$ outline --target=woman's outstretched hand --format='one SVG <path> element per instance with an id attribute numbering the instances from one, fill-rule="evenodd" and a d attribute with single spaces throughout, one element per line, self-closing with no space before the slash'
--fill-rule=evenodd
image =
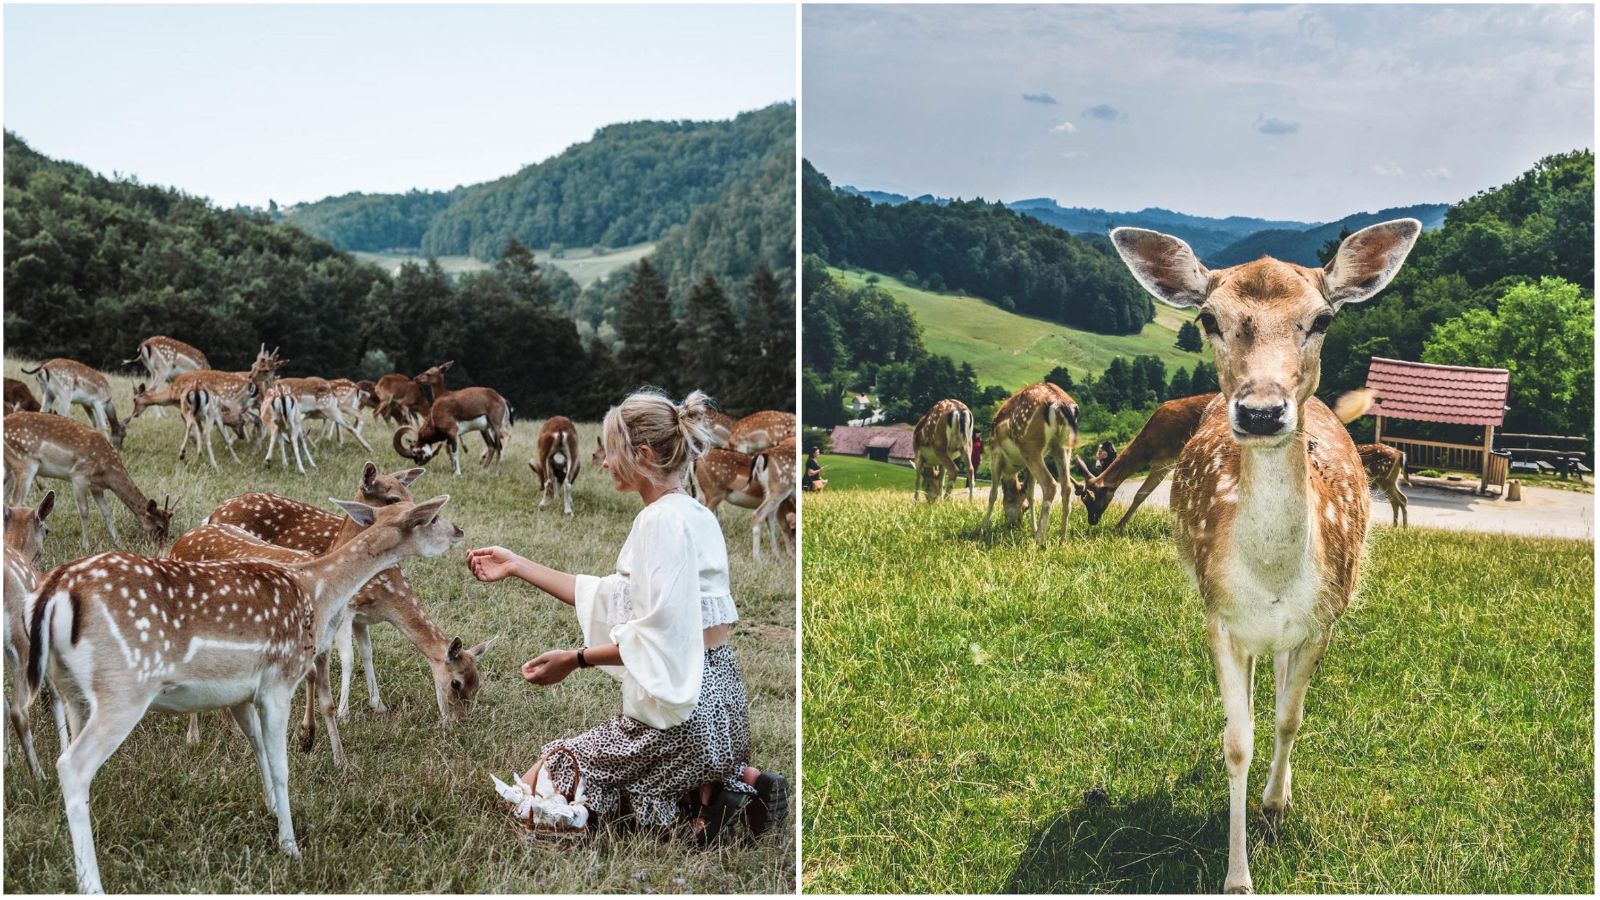
<path id="1" fill-rule="evenodd" d="M 562 681 L 576 669 L 578 664 L 576 652 L 569 650 L 550 650 L 522 665 L 522 676 L 530 683 L 542 685 L 555 685 Z"/>
<path id="2" fill-rule="evenodd" d="M 467 563 L 475 578 L 483 582 L 493 582 L 517 574 L 518 565 L 525 561 L 522 557 L 502 547 L 492 546 L 469 550 L 467 554 Z"/>

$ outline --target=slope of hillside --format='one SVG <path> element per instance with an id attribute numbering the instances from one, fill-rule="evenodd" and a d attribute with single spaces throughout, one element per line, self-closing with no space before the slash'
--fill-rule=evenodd
<path id="1" fill-rule="evenodd" d="M 1127 226 L 1158 230 L 1182 238 L 1204 257 L 1257 232 L 1270 229 L 1301 230 L 1316 227 L 1317 223 L 1267 220 L 1240 216 L 1217 218 L 1196 216 L 1153 207 L 1137 211 L 1120 212 L 1078 207 L 1062 207 L 1052 199 L 1038 198 L 1006 203 L 1008 207 L 1075 234 L 1107 234 L 1111 228 Z"/>
<path id="2" fill-rule="evenodd" d="M 1337 221 L 1302 230 L 1280 229 L 1260 231 L 1211 253 L 1195 248 L 1209 267 L 1224 267 L 1250 261 L 1264 255 L 1308 266 L 1321 266 L 1316 253 L 1326 242 L 1338 240 L 1343 228 L 1353 232 L 1369 225 L 1398 218 L 1418 218 L 1426 230 L 1433 230 L 1443 226 L 1448 204 L 1420 204 L 1411 206 L 1384 209 L 1374 213 L 1356 213 Z"/>
<path id="3" fill-rule="evenodd" d="M 657 241 L 674 226 L 687 222 L 696 207 L 721 199 L 733 185 L 755 179 L 782 154 L 792 167 L 794 104 L 780 103 L 723 121 L 629 122 L 600 128 L 593 138 L 503 178 L 450 191 L 378 195 L 349 194 L 298 206 L 285 213 L 286 221 L 351 251 L 417 250 L 429 256 L 469 255 L 486 260 L 494 259 L 512 237 L 531 247 L 604 245 L 612 247 Z"/>
<path id="4" fill-rule="evenodd" d="M 1134 335 L 1106 335 L 1071 328 L 1044 320 L 1009 313 L 979 299 L 932 292 L 910 287 L 891 277 L 878 275 L 877 285 L 908 306 L 923 329 L 923 342 L 929 352 L 972 364 L 981 384 L 999 384 L 1012 390 L 1040 380 L 1057 365 L 1065 365 L 1075 377 L 1100 373 L 1114 356 L 1158 355 L 1171 373 L 1180 368 L 1192 369 L 1197 361 L 1211 362 L 1209 348 L 1199 354 L 1180 351 L 1174 346 L 1179 325 L 1193 317 L 1188 313 L 1158 305 L 1155 319 Z M 871 272 L 829 268 L 852 289 L 863 286 Z"/>

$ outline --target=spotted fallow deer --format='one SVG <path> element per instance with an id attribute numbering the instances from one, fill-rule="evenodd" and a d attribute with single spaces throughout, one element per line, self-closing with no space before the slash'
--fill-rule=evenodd
<path id="1" fill-rule="evenodd" d="M 966 485 L 971 499 L 974 488 L 974 476 L 971 465 L 973 442 L 973 418 L 970 409 L 958 399 L 943 399 L 934 404 L 916 423 L 913 438 L 914 501 L 920 491 L 929 502 L 949 495 L 957 470 L 956 460 L 960 459 L 960 469 L 966 471 Z"/>
<path id="2" fill-rule="evenodd" d="M 537 440 L 537 455 L 528 461 L 529 467 L 539 479 L 541 496 L 539 507 L 543 509 L 558 490 L 562 496 L 565 515 L 573 515 L 572 489 L 580 469 L 579 443 L 575 426 L 569 418 L 555 415 L 543 424 Z"/>
<path id="3" fill-rule="evenodd" d="M 722 448 L 726 446 L 736 422 L 733 418 L 718 410 L 712 409 L 707 409 L 705 415 L 706 424 L 711 436 L 709 446 L 713 448 Z"/>
<path id="4" fill-rule="evenodd" d="M 1074 488 L 1085 507 L 1089 524 L 1097 525 L 1122 483 L 1135 473 L 1149 467 L 1149 473 L 1114 530 L 1121 532 L 1148 496 L 1170 473 L 1184 445 L 1195 432 L 1206 406 L 1217 394 L 1211 393 L 1170 400 L 1160 404 L 1138 433 L 1105 469 L 1097 474 L 1091 472 L 1079 456 L 1072 457 L 1086 479 Z"/>
<path id="5" fill-rule="evenodd" d="M 90 367 L 71 359 L 55 358 L 44 362 L 34 369 L 22 368 L 23 373 L 35 375 L 41 389 L 41 410 L 67 416 L 72 405 L 82 406 L 97 429 L 108 438 L 114 448 L 120 449 L 126 433 L 125 424 L 117 417 L 110 384 L 104 375 Z"/>
<path id="6" fill-rule="evenodd" d="M 780 537 L 785 550 L 789 548 L 788 531 L 780 521 L 779 514 L 784 501 L 792 499 L 797 485 L 797 444 L 792 434 L 773 446 L 753 455 L 750 485 L 759 484 L 764 498 L 753 514 L 752 537 L 752 553 L 758 563 L 762 558 L 760 550 L 762 530 L 766 529 L 773 556 L 781 558 Z"/>
<path id="7" fill-rule="evenodd" d="M 349 432 L 369 453 L 372 448 L 346 418 L 346 404 L 354 408 L 356 397 L 354 383 L 345 380 L 340 392 L 336 390 L 333 382 L 319 377 L 278 378 L 274 389 L 291 393 L 296 401 L 303 421 L 315 418 L 324 420 L 337 432 L 342 446 L 344 432 Z"/>
<path id="8" fill-rule="evenodd" d="M 346 378 L 335 378 L 327 381 L 336 408 L 340 417 L 351 423 L 348 427 L 364 448 L 371 449 L 362 435 L 364 423 L 360 413 L 365 407 L 372 388 L 371 382 L 356 382 Z M 339 424 L 329 416 L 324 416 L 328 421 L 323 439 L 337 435 L 341 447 L 344 441 L 344 432 L 339 429 Z"/>
<path id="9" fill-rule="evenodd" d="M 242 560 L 191 562 L 115 553 L 99 554 L 52 570 L 44 578 L 32 604 L 28 684 L 36 688 L 46 676 L 62 696 L 70 723 L 81 723 L 57 764 L 80 892 L 102 892 L 87 799 L 92 778 L 149 710 L 179 714 L 228 708 L 251 741 L 278 826 L 278 844 L 287 855 L 299 858 L 288 796 L 287 729 L 293 694 L 321 651 L 330 644 L 338 618 L 356 591 L 376 574 L 409 557 L 442 555 L 462 539 L 462 531 L 440 514 L 447 495 L 420 504 L 402 503 L 379 509 L 343 500 L 337 503 L 366 529 L 327 555 L 288 565 Z"/>
<path id="10" fill-rule="evenodd" d="M 4 663 L 12 679 L 11 692 L 5 700 L 6 721 L 17 735 L 30 769 L 42 781 L 46 776 L 36 754 L 28 711 L 33 698 L 25 677 L 25 662 L 28 657 L 27 599 L 37 588 L 40 574 L 36 566 L 48 532 L 46 520 L 53 508 L 55 496 L 54 491 L 47 491 L 37 508 L 18 506 L 4 508 Z M 64 736 L 64 724 L 59 703 L 53 702 L 59 732 Z M 6 738 L 5 759 L 8 764 L 12 754 L 10 741 Z"/>
<path id="11" fill-rule="evenodd" d="M 1030 503 L 1035 540 L 1043 544 L 1049 527 L 1050 509 L 1059 485 L 1046 464 L 1053 461 L 1062 486 L 1072 484 L 1067 462 L 1076 444 L 1079 408 L 1067 392 L 1053 383 L 1044 382 L 1022 388 L 1005 401 L 995 416 L 988 448 L 993 479 L 982 531 L 989 535 L 990 519 L 1003 481 L 1026 469 L 1041 489 L 1042 507 L 1036 513 Z M 1062 521 L 1060 540 L 1064 542 L 1067 535 L 1072 491 L 1062 490 Z"/>
<path id="12" fill-rule="evenodd" d="M 398 567 L 381 572 L 359 590 L 350 604 L 350 618 L 335 637 L 341 663 L 341 685 L 338 715 L 346 716 L 354 663 L 352 637 L 365 667 L 369 704 L 377 713 L 386 711 L 378 689 L 369 632 L 371 625 L 387 623 L 396 627 L 429 663 L 442 722 L 451 723 L 461 721 L 479 689 L 477 662 L 494 639 L 466 650 L 462 639 L 449 637 L 428 614 L 417 594 Z M 333 547 L 345 525 L 342 517 L 308 504 L 267 493 L 251 493 L 227 500 L 205 518 L 206 523 L 234 525 L 265 541 L 283 547 L 319 555 Z M 381 476 L 370 461 L 364 471 L 358 498 L 371 506 L 402 502 L 408 485 L 427 470 L 418 468 Z"/>
<path id="13" fill-rule="evenodd" d="M 42 407 L 26 384 L 16 379 L 4 377 L 4 412 L 9 413 L 18 411 L 39 412 Z"/>
<path id="14" fill-rule="evenodd" d="M 89 549 L 88 501 L 91 496 L 101 512 L 113 543 L 121 544 L 105 494 L 109 489 L 132 512 L 151 541 L 160 545 L 167 538 L 172 516 L 171 507 L 158 507 L 155 501 L 145 496 L 134 483 L 118 454 L 101 433 L 65 417 L 50 414 L 18 412 L 5 416 L 3 442 L 7 504 L 20 506 L 30 494 L 35 477 L 70 480 L 78 509 L 83 547 Z"/>
<path id="15" fill-rule="evenodd" d="M 716 511 L 724 501 L 743 509 L 758 510 L 765 498 L 765 490 L 760 480 L 753 477 L 754 460 L 752 456 L 721 448 L 712 448 L 696 458 L 694 482 L 698 491 L 697 497 L 709 510 Z M 795 511 L 794 498 L 792 494 L 779 505 L 778 519 L 786 528 L 785 536 L 792 541 L 794 534 L 793 515 Z"/>
<path id="16" fill-rule="evenodd" d="M 301 453 L 314 469 L 316 464 L 311 454 L 303 424 L 304 412 L 299 400 L 299 395 L 293 386 L 285 386 L 281 382 L 271 388 L 262 407 L 261 419 L 267 439 L 264 463 L 270 466 L 274 449 L 278 451 L 282 464 L 287 467 L 287 455 L 286 446 L 292 449 L 297 471 L 302 475 L 306 473 L 301 461 Z"/>
<path id="17" fill-rule="evenodd" d="M 209 362 L 203 353 L 191 345 L 166 336 L 156 335 L 140 343 L 136 357 L 125 361 L 124 365 L 137 362 L 144 366 L 150 378 L 150 385 L 155 388 L 162 388 L 175 376 L 184 372 L 205 370 L 210 368 Z M 156 412 L 159 418 L 161 410 L 158 405 Z"/>
<path id="18" fill-rule="evenodd" d="M 776 446 L 787 438 L 793 437 L 797 430 L 796 417 L 793 413 L 769 410 L 751 414 L 736 421 L 731 428 L 724 447 L 741 453 L 756 454 Z"/>
<path id="19" fill-rule="evenodd" d="M 1385 493 L 1392 510 L 1393 525 L 1408 528 L 1408 499 L 1398 486 L 1401 481 L 1410 487 L 1412 483 L 1406 470 L 1406 453 L 1386 444 L 1360 444 L 1356 448 L 1364 468 L 1373 486 L 1380 487 Z"/>
<path id="20" fill-rule="evenodd" d="M 498 475 L 504 447 L 510 440 L 510 406 L 499 393 L 487 387 L 470 387 L 442 394 L 432 404 L 427 419 L 420 427 L 402 426 L 396 430 L 393 441 L 394 448 L 399 455 L 424 465 L 436 455 L 440 444 L 444 445 L 452 463 L 454 474 L 461 475 L 459 452 L 463 436 L 474 431 L 482 432 L 486 448 L 480 457 L 480 469 L 487 471 L 492 463 Z M 407 438 L 411 439 L 410 447 L 406 445 Z"/>
<path id="21" fill-rule="evenodd" d="M 184 460 L 189 437 L 192 433 L 198 446 L 203 440 L 211 467 L 218 469 L 210 437 L 213 430 L 223 433 L 226 448 L 237 462 L 238 456 L 232 449 L 234 436 L 225 430 L 231 417 L 236 421 L 235 431 L 242 432 L 243 421 L 276 384 L 276 372 L 286 363 L 275 349 L 269 353 L 263 345 L 248 372 L 227 372 L 211 370 L 184 373 L 173 378 L 172 387 L 180 396 L 179 406 L 185 422 L 185 431 L 178 458 Z"/>
<path id="22" fill-rule="evenodd" d="M 1138 282 L 1161 302 L 1199 310 L 1197 321 L 1213 350 L 1222 390 L 1177 460 L 1172 495 L 1177 549 L 1205 601 L 1207 632 L 1225 712 L 1224 755 L 1230 790 L 1227 892 L 1252 891 L 1246 844 L 1247 778 L 1253 751 L 1252 681 L 1256 658 L 1271 656 L 1276 680 L 1275 745 L 1261 807 L 1269 821 L 1284 816 L 1292 799 L 1290 758 L 1310 681 L 1325 655 L 1334 624 L 1354 596 L 1369 510 L 1366 476 L 1350 436 L 1334 412 L 1316 398 L 1324 333 L 1342 306 L 1367 300 L 1389 284 L 1422 231 L 1417 220 L 1403 219 L 1369 226 L 1344 239 L 1328 265 L 1317 270 L 1266 258 L 1216 271 L 1206 269 L 1183 240 L 1143 229 L 1115 228 L 1110 238 Z"/>

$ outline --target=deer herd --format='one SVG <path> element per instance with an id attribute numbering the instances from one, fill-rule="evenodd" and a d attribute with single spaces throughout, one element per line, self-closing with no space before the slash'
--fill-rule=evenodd
<path id="1" fill-rule="evenodd" d="M 12 679 L 5 714 L 34 776 L 44 779 L 28 715 L 34 698 L 48 692 L 62 750 L 56 764 L 80 890 L 102 891 L 88 804 L 92 778 L 149 712 L 189 715 L 189 742 L 199 740 L 200 712 L 220 710 L 250 743 L 283 852 L 299 856 L 288 796 L 287 735 L 293 695 L 306 685 L 298 746 L 312 751 L 320 719 L 334 763 L 348 765 L 338 721 L 347 714 L 358 649 L 371 708 L 382 713 L 369 629 L 392 624 L 427 662 L 441 723 L 461 722 L 480 690 L 479 662 L 495 638 L 472 645 L 442 629 L 428 610 L 444 598 L 424 599 L 398 566 L 403 559 L 441 555 L 463 539 L 463 531 L 442 516 L 448 495 L 419 502 L 410 490 L 442 446 L 459 476 L 462 441 L 476 430 L 484 442 L 479 468 L 497 475 L 512 425 L 512 408 L 502 395 L 487 387 L 446 388 L 449 360 L 412 378 L 395 372 L 376 381 L 277 376 L 287 360 L 263 344 L 248 370 L 214 371 L 203 352 L 160 335 L 142 342 L 134 359 L 150 377 L 135 388 L 130 416 L 119 419 L 107 376 L 71 359 L 52 359 L 22 371 L 38 380 L 39 399 L 23 381 L 5 378 L 4 459 L 5 662 Z M 315 468 L 312 441 L 348 438 L 370 451 L 362 417 L 394 426 L 393 448 L 417 467 L 386 474 L 368 460 L 350 498 L 330 500 L 338 512 L 260 490 L 227 498 L 166 548 L 175 516 L 170 497 L 159 504 L 136 485 L 120 454 L 133 419 L 174 406 L 184 425 L 178 460 L 188 459 L 190 440 L 216 470 L 215 435 L 236 462 L 238 443 L 265 445 L 263 464 Z M 795 522 L 795 416 L 785 412 L 760 412 L 742 419 L 717 418 L 716 442 L 696 464 L 689 485 L 712 510 L 724 501 L 753 510 L 753 551 L 759 560 L 764 532 L 773 550 L 791 541 Z M 91 547 L 90 500 L 100 509 L 111 546 L 122 546 L 107 491 L 131 512 L 156 555 L 117 551 L 92 554 L 41 573 L 39 563 L 57 494 L 48 491 L 35 507 L 25 505 L 38 477 L 70 482 L 85 552 Z M 574 485 L 581 465 L 579 432 L 569 417 L 553 415 L 543 423 L 529 467 L 539 480 L 540 508 L 559 497 L 564 517 L 574 516 Z M 338 652 L 342 677 L 335 698 L 330 653 Z M 85 408 L 88 426 L 69 416 L 73 404 Z"/>

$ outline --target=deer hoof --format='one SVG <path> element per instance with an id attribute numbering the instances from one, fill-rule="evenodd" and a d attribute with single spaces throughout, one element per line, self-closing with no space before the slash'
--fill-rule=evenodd
<path id="1" fill-rule="evenodd" d="M 311 752 L 315 745 L 316 730 L 314 726 L 301 725 L 298 733 L 299 745 L 302 752 Z"/>
<path id="2" fill-rule="evenodd" d="M 287 856 L 296 860 L 301 859 L 301 853 L 296 842 L 292 839 L 287 840 L 280 840 L 280 847 Z"/>
<path id="3" fill-rule="evenodd" d="M 1232 884 L 1225 887 L 1224 893 L 1229 894 L 1253 894 L 1253 889 L 1252 885 L 1248 883 L 1242 884 Z"/>

